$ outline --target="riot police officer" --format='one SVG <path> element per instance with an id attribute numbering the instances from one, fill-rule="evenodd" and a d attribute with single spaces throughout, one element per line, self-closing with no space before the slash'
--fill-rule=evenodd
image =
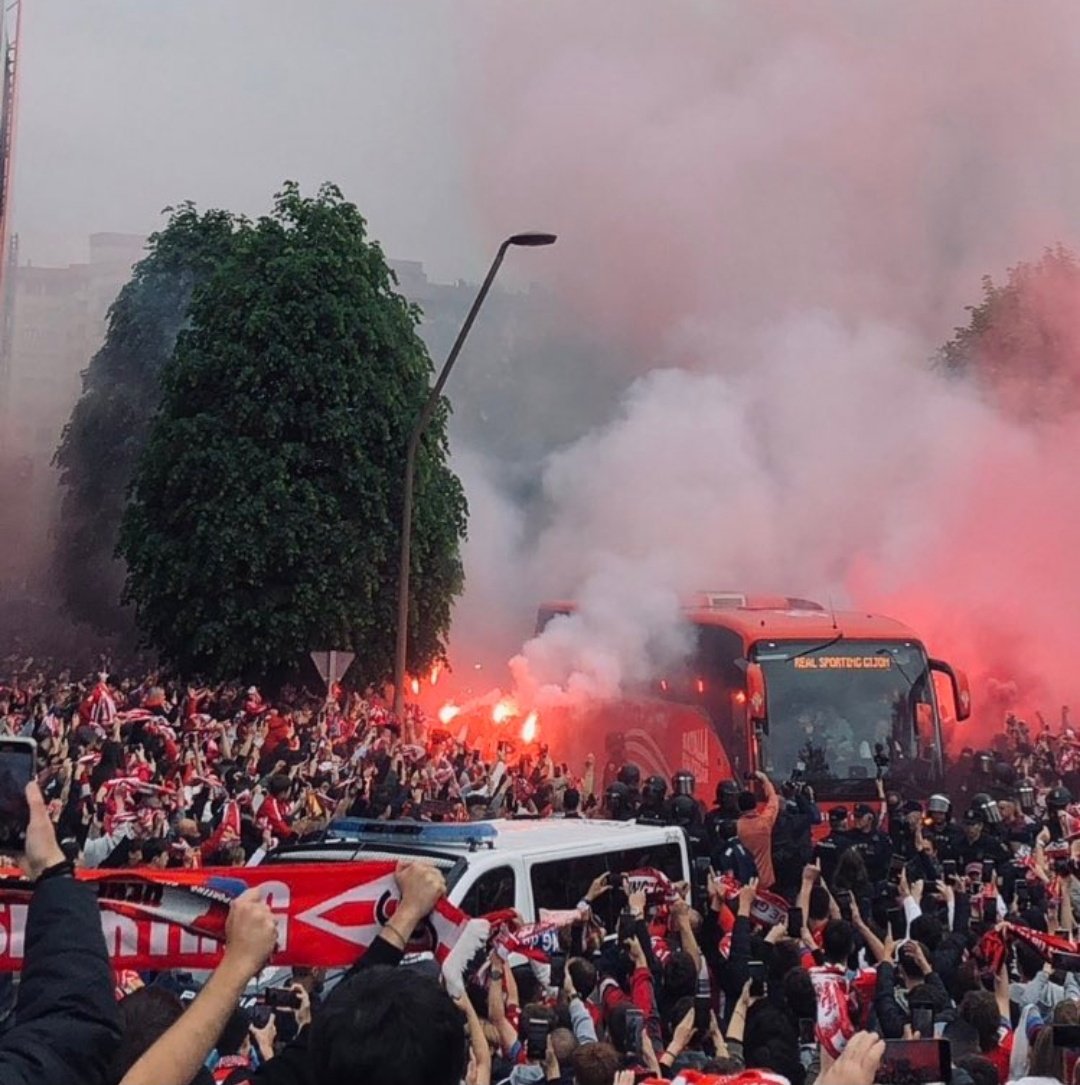
<path id="1" fill-rule="evenodd" d="M 638 820 L 644 823 L 659 824 L 666 823 L 665 814 L 665 798 L 667 790 L 667 783 L 663 776 L 653 775 L 646 779 L 642 789 L 640 806 L 638 812 Z"/>
<path id="2" fill-rule="evenodd" d="M 923 829 L 923 835 L 932 840 L 937 857 L 942 861 L 949 859 L 961 861 L 961 848 L 966 834 L 952 819 L 952 805 L 950 800 L 945 794 L 933 794 L 927 803 L 927 815 L 929 822 Z"/>
<path id="3" fill-rule="evenodd" d="M 988 825 L 1000 823 L 1000 813 L 995 802 L 986 795 L 976 795 L 976 799 L 966 812 L 963 819 L 964 838 L 959 849 L 959 859 L 964 867 L 974 863 L 982 864 L 990 860 L 1000 873 L 1010 858 L 1009 850 L 993 831 L 988 829 Z"/>
<path id="4" fill-rule="evenodd" d="M 687 836 L 691 852 L 695 857 L 704 857 L 709 855 L 709 844 L 705 829 L 704 814 L 700 804 L 694 796 L 696 781 L 694 775 L 687 770 L 679 770 L 672 776 L 672 794 L 665 804 L 666 818 L 669 824 L 677 825 L 683 829 Z"/>
<path id="5" fill-rule="evenodd" d="M 878 828 L 875 813 L 872 807 L 861 803 L 854 807 L 854 826 L 849 835 L 849 846 L 858 849 L 863 856 L 870 881 L 874 883 L 887 881 L 892 854 L 892 842 L 887 834 Z"/>
<path id="6" fill-rule="evenodd" d="M 633 762 L 627 762 L 621 766 L 616 780 L 625 786 L 627 790 L 627 801 L 632 812 L 631 817 L 635 816 L 640 806 L 641 798 L 640 788 L 641 774 L 639 766 Z"/>
<path id="7" fill-rule="evenodd" d="M 618 780 L 616 780 L 609 784 L 604 794 L 603 816 L 608 819 L 618 821 L 627 821 L 633 818 L 634 812 L 630 799 L 629 791 L 625 784 Z"/>
<path id="8" fill-rule="evenodd" d="M 847 825 L 849 811 L 846 806 L 838 805 L 828 811 L 829 832 L 814 847 L 814 859 L 819 863 L 823 878 L 827 884 L 831 884 L 839 857 L 851 844 L 851 835 L 848 830 Z"/>

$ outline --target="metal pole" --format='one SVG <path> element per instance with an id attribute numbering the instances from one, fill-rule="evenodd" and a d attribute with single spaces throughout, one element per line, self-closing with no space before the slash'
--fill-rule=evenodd
<path id="1" fill-rule="evenodd" d="M 501 244 L 436 381 L 432 387 L 410 434 L 406 455 L 402 513 L 396 641 L 393 713 L 404 727 L 404 689 L 407 660 L 411 559 L 411 531 L 416 460 L 421 439 L 433 415 L 445 384 L 513 239 L 507 239 Z"/>

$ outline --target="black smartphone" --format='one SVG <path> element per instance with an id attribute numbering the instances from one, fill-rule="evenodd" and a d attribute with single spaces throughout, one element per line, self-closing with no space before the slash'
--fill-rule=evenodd
<path id="1" fill-rule="evenodd" d="M 1080 1024 L 1052 1024 L 1052 1033 L 1053 1045 L 1059 1048 L 1076 1049 L 1080 1048 Z"/>
<path id="2" fill-rule="evenodd" d="M 1075 973 L 1080 972 L 1080 953 L 1062 952 L 1056 952 L 1051 954 L 1051 968 L 1069 973 Z"/>
<path id="3" fill-rule="evenodd" d="M 763 997 L 766 993 L 766 967 L 763 961 L 749 961 L 750 997 Z"/>
<path id="4" fill-rule="evenodd" d="M 993 860 L 984 860 L 982 866 L 982 880 L 983 884 L 989 884 L 993 881 L 995 870 L 995 866 Z"/>
<path id="5" fill-rule="evenodd" d="M 694 859 L 693 868 L 693 897 L 696 907 L 706 907 L 708 899 L 708 882 L 711 871 L 711 861 L 707 858 L 699 857 Z"/>
<path id="6" fill-rule="evenodd" d="M 252 1029 L 261 1029 L 265 1028 L 273 1017 L 273 1010 L 268 1006 L 262 1003 L 258 1003 L 250 1008 L 251 1024 Z"/>
<path id="7" fill-rule="evenodd" d="M 951 1051 L 949 1041 L 941 1039 L 905 1039 L 885 1041 L 885 1052 L 874 1079 L 876 1085 L 894 1085 L 898 1082 L 903 1082 L 907 1085 L 930 1085 L 934 1083 L 951 1083 Z"/>
<path id="8" fill-rule="evenodd" d="M 849 891 L 841 890 L 836 892 L 836 899 L 840 912 L 842 918 L 850 923 L 852 917 L 852 893 Z"/>
<path id="9" fill-rule="evenodd" d="M 808 1046 L 816 1043 L 816 1021 L 812 1018 L 799 1018 L 799 1045 Z"/>
<path id="10" fill-rule="evenodd" d="M 1027 909 L 1031 903 L 1031 892 L 1029 886 L 1023 883 L 1016 886 L 1016 906 L 1018 911 Z"/>
<path id="11" fill-rule="evenodd" d="M 632 910 L 628 909 L 624 909 L 619 916 L 617 924 L 617 940 L 620 946 L 634 936 L 636 924 L 636 919 Z"/>
<path id="12" fill-rule="evenodd" d="M 626 1053 L 640 1059 L 642 1052 L 642 1042 L 644 1027 L 644 1013 L 639 1009 L 635 1007 L 627 1009 L 625 1016 L 625 1049 Z"/>
<path id="13" fill-rule="evenodd" d="M 26 786 L 36 777 L 36 741 L 30 738 L 14 737 L 0 738 L 0 853 L 19 854 L 25 850 L 26 837 L 29 821 L 29 809 L 25 794 Z"/>
<path id="14" fill-rule="evenodd" d="M 694 1003 L 694 1029 L 699 1037 L 707 1035 L 709 1031 L 711 1022 L 711 1001 L 708 995 L 696 995 Z"/>
<path id="15" fill-rule="evenodd" d="M 287 987 L 270 987 L 265 990 L 260 998 L 263 1004 L 272 1009 L 298 1009 L 301 1004 L 301 997 L 299 993 Z"/>
<path id="16" fill-rule="evenodd" d="M 573 957 L 578 957 L 583 956 L 585 952 L 584 945 L 584 925 L 581 923 L 574 923 L 570 929 L 569 944 L 569 955 Z"/>
<path id="17" fill-rule="evenodd" d="M 804 922 L 802 909 L 798 907 L 791 907 L 788 911 L 787 931 L 789 937 L 797 939 L 801 938 Z"/>
<path id="18" fill-rule="evenodd" d="M 984 923 L 992 925 L 996 923 L 998 918 L 997 901 L 996 895 L 988 897 L 983 897 L 982 911 Z"/>
<path id="19" fill-rule="evenodd" d="M 904 908 L 900 907 L 897 907 L 888 909 L 887 915 L 891 936 L 894 941 L 898 942 L 906 937 L 907 933 L 907 920 Z"/>
<path id="20" fill-rule="evenodd" d="M 906 862 L 903 856 L 895 854 L 890 859 L 889 873 L 891 879 L 897 879 L 904 870 L 906 866 Z"/>
<path id="21" fill-rule="evenodd" d="M 546 1058 L 550 1024 L 546 1017 L 529 1017 L 526 1022 L 526 1056 L 529 1061 L 540 1062 Z"/>
<path id="22" fill-rule="evenodd" d="M 550 963 L 550 986 L 557 989 L 561 989 L 565 981 L 566 965 L 566 956 L 560 953 L 558 954 L 552 954 L 549 959 Z"/>
<path id="23" fill-rule="evenodd" d="M 956 859 L 945 859 L 943 862 L 943 872 L 946 882 L 952 882 L 957 878 L 958 870 Z"/>
<path id="24" fill-rule="evenodd" d="M 923 1039 L 929 1039 L 934 1037 L 934 1011 L 932 1006 L 926 1005 L 911 1005 L 911 1022 L 913 1032 Z"/>

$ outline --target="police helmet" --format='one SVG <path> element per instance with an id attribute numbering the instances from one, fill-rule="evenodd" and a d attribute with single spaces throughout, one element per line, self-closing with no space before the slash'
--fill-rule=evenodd
<path id="1" fill-rule="evenodd" d="M 667 790 L 667 783 L 663 776 L 655 774 L 648 777 L 643 786 L 643 797 L 652 801 L 658 804 L 665 798 Z"/>
<path id="2" fill-rule="evenodd" d="M 999 824 L 1003 820 L 996 800 L 990 795 L 986 793 L 979 793 L 972 797 L 972 808 L 980 812 L 982 820 L 988 824 Z"/>
<path id="3" fill-rule="evenodd" d="M 618 775 L 618 781 L 622 783 L 629 789 L 635 789 L 639 787 L 640 783 L 641 775 L 639 766 L 632 762 L 627 762 L 620 769 Z"/>
<path id="4" fill-rule="evenodd" d="M 1052 811 L 1062 811 L 1072 803 L 1072 796 L 1069 790 L 1063 786 L 1058 786 L 1050 791 L 1046 798 L 1046 804 L 1048 809 Z"/>
<path id="5" fill-rule="evenodd" d="M 625 783 L 617 780 L 611 783 L 605 791 L 605 805 L 608 816 L 615 820 L 623 820 L 629 817 L 630 813 L 629 790 Z"/>
<path id="6" fill-rule="evenodd" d="M 945 795 L 939 793 L 930 796 L 927 805 L 928 812 L 932 814 L 937 813 L 948 814 L 951 809 L 951 800 Z"/>
<path id="7" fill-rule="evenodd" d="M 673 795 L 680 796 L 692 796 L 695 790 L 696 782 L 694 775 L 687 770 L 681 769 L 674 774 L 672 780 L 672 789 Z"/>

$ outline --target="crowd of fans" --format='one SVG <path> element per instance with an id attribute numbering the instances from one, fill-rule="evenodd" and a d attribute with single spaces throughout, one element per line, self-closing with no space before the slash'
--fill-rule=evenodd
<path id="1" fill-rule="evenodd" d="M 338 691 L 328 698 L 286 690 L 269 704 L 255 688 L 175 689 L 157 680 L 76 682 L 23 675 L 0 688 L 0 734 L 34 737 L 39 751 L 39 782 L 27 789 L 32 816 L 22 868 L 35 883 L 26 925 L 25 970 L 0 993 L 0 1082 L 160 1085 L 246 1081 L 324 1085 L 483 1085 L 548 1081 L 593 1085 L 649 1080 L 709 1081 L 712 1075 L 805 1085 L 951 1080 L 958 1085 L 1080 1085 L 1080 959 L 1072 945 L 1080 902 L 1080 745 L 1067 727 L 1033 731 L 1012 717 L 989 751 L 965 751 L 951 772 L 948 791 L 920 803 L 889 791 L 884 767 L 879 802 L 821 809 L 808 782 L 723 781 L 708 811 L 693 800 L 693 778 L 644 779 L 632 765 L 559 765 L 544 747 L 500 744 L 486 758 L 412 712 L 401 728 L 380 703 Z M 90 890 L 72 878 L 74 867 L 241 865 L 345 815 L 453 820 L 524 815 L 662 820 L 683 826 L 696 862 L 688 882 L 641 888 L 614 874 L 598 877 L 559 934 L 561 952 L 541 961 L 486 950 L 485 920 L 475 919 L 445 962 L 403 960 L 409 937 L 447 891 L 441 872 L 419 861 L 398 864 L 401 903 L 366 954 L 333 986 L 318 968 L 293 968 L 288 1006 L 247 1005 L 243 996 L 274 950 L 276 923 L 254 892 L 233 903 L 221 962 L 185 1001 L 171 973 L 148 974 L 117 988 Z M 920 1070 L 921 1046 L 888 1047 L 886 1040 L 948 1040 L 946 1066 Z"/>

